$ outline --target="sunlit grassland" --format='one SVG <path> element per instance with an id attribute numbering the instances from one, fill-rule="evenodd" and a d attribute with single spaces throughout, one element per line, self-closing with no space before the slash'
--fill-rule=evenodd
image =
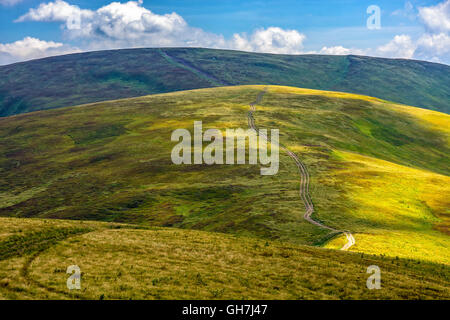
<path id="1" fill-rule="evenodd" d="M 0 242 L 0 246 L 7 250 L 15 247 L 12 239 L 20 239 L 22 243 L 33 240 L 34 251 L 21 252 L 0 261 L 0 298 L 7 299 L 216 299 L 448 299 L 450 295 L 450 270 L 448 266 L 407 259 L 397 259 L 290 244 L 289 243 L 200 231 L 169 228 L 138 229 L 133 226 L 104 223 L 32 219 L 0 218 L 3 229 L 11 230 L 10 236 Z M 366 270 L 369 265 L 380 266 L 382 281 L 380 290 L 368 290 L 366 286 L 367 275 Z M 66 272 L 69 265 L 79 265 L 81 273 L 81 290 L 68 290 L 66 283 L 69 276 Z M 74 232 L 47 247 L 46 238 L 57 230 L 80 230 L 85 230 L 80 235 Z M 39 231 L 18 231 L 17 227 L 22 224 L 24 230 L 29 222 Z M 35 244 L 43 243 L 41 248 Z"/>
<path id="2" fill-rule="evenodd" d="M 3 142 L 11 147 L 6 153 L 4 171 L 7 180 L 4 186 L 5 192 L 19 196 L 33 186 L 51 183 L 45 190 L 31 199 L 25 198 L 17 204 L 3 208 L 3 214 L 26 217 L 31 216 L 100 220 L 192 228 L 263 237 L 269 239 L 284 239 L 302 243 L 316 243 L 325 233 L 301 219 L 302 205 L 298 200 L 296 188 L 299 179 L 290 173 L 296 168 L 289 162 L 284 160 L 277 176 L 262 178 L 258 166 L 241 165 L 237 166 L 173 165 L 170 156 L 171 149 L 175 143 L 170 141 L 171 132 L 178 128 L 186 128 L 192 131 L 194 120 L 202 120 L 204 129 L 247 127 L 246 115 L 249 101 L 253 100 L 259 88 L 227 88 L 217 92 L 206 90 L 193 91 L 189 93 L 175 93 L 75 108 L 48 111 L 43 114 L 38 113 L 39 123 L 34 124 L 33 115 L 11 117 L 19 123 L 2 122 L 6 138 Z"/>
<path id="3" fill-rule="evenodd" d="M 270 92 L 279 94 L 276 99 L 268 95 L 259 109 L 260 119 L 272 120 L 272 126 L 279 126 L 281 132 L 289 133 L 283 140 L 306 161 L 312 173 L 312 185 L 311 194 L 317 210 L 315 217 L 333 227 L 351 231 L 355 234 L 356 244 L 351 250 L 391 256 L 410 257 L 450 264 L 449 214 L 450 206 L 450 179 L 448 175 L 450 165 L 448 156 L 450 116 L 435 112 L 411 107 L 395 105 L 375 98 L 332 92 L 319 92 L 307 89 L 276 87 L 270 86 Z M 274 120 L 275 115 L 273 106 L 284 106 L 275 110 L 283 114 L 283 120 L 289 119 L 291 127 L 283 127 L 286 122 Z M 350 106 L 339 101 L 320 100 L 319 96 L 357 100 Z M 338 249 L 346 242 L 343 236 L 328 243 L 327 247 Z M 297 102 L 290 96 L 282 96 L 287 92 L 305 97 Z M 291 105 L 299 105 L 294 110 Z"/>
<path id="4" fill-rule="evenodd" d="M 338 156 L 349 164 L 347 168 L 335 171 L 331 175 L 337 180 L 343 182 L 349 201 L 349 205 L 357 203 L 352 209 L 348 211 L 348 221 L 339 221 L 346 228 L 356 231 L 356 244 L 351 250 L 391 256 L 410 257 L 450 264 L 450 238 L 448 234 L 449 225 L 448 220 L 450 204 L 450 177 L 425 171 L 414 169 L 384 161 L 349 153 L 337 152 Z M 342 241 L 330 242 L 327 247 L 340 248 Z"/>
<path id="5" fill-rule="evenodd" d="M 0 119 L 0 166 L 3 179 L 0 183 L 0 215 L 15 217 L 36 217 L 134 223 L 143 226 L 165 226 L 212 231 L 273 241 L 286 241 L 292 244 L 318 245 L 326 243 L 331 234 L 303 220 L 304 207 L 298 196 L 299 172 L 290 158 L 282 153 L 279 173 L 274 176 L 260 176 L 259 166 L 243 165 L 174 165 L 169 156 L 175 142 L 170 141 L 171 131 L 180 128 L 193 129 L 194 120 L 203 120 L 203 128 L 246 128 L 249 104 L 265 86 L 244 86 L 197 90 L 157 95 L 40 112 Z M 449 115 L 402 106 L 374 98 L 343 93 L 271 86 L 254 114 L 259 128 L 279 128 L 281 142 L 297 153 L 307 165 L 311 174 L 311 194 L 316 210 L 314 218 L 337 229 L 354 232 L 357 243 L 351 250 L 445 263 L 449 263 L 448 217 L 449 148 L 448 129 L 450 125 Z M 342 243 L 342 239 L 335 239 L 326 245 L 335 249 Z"/>

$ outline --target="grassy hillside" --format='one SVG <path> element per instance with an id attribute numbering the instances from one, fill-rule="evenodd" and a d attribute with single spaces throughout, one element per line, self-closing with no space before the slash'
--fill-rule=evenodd
<path id="1" fill-rule="evenodd" d="M 0 216 L 75 219 L 133 223 L 143 226 L 169 226 L 219 232 L 268 240 L 286 241 L 295 244 L 325 245 L 336 249 L 344 239 L 340 237 L 328 241 L 332 234 L 303 220 L 304 207 L 298 196 L 299 179 L 296 166 L 287 155 L 281 153 L 279 174 L 272 176 L 261 176 L 257 165 L 173 165 L 170 156 L 174 143 L 170 141 L 171 132 L 178 128 L 188 128 L 192 133 L 194 120 L 203 120 L 203 128 L 246 128 L 248 105 L 264 87 L 258 85 L 196 90 L 99 103 L 85 106 L 56 109 L 0 119 L 0 170 L 3 178 L 0 182 Z M 285 87 L 270 86 L 255 112 L 256 123 L 262 128 L 279 128 L 281 142 L 297 153 L 306 164 L 311 174 L 311 196 L 316 208 L 314 217 L 329 226 L 354 233 L 356 244 L 350 250 L 450 264 L 449 211 L 450 167 L 449 136 L 450 116 L 432 111 L 399 105 L 364 96 Z"/>
<path id="2" fill-rule="evenodd" d="M 107 223 L 75 222 L 55 220 L 0 218 L 0 248 L 2 253 L 9 252 L 9 256 L 0 255 L 0 299 L 230 299 L 450 299 L 450 270 L 448 266 L 426 263 L 414 260 L 395 259 L 323 249 L 214 233 L 164 228 L 137 228 L 133 226 Z M 378 265 L 381 271 L 381 290 L 370 290 L 366 289 L 367 269 L 371 265 Z M 81 270 L 81 290 L 68 290 L 66 286 L 68 275 L 66 271 L 69 265 L 78 265 Z M 26 251 L 17 250 L 18 247 L 27 247 Z"/>
<path id="3" fill-rule="evenodd" d="M 357 93 L 443 112 L 450 113 L 450 66 L 420 61 L 350 56 L 299 55 L 279 55 L 250 53 L 234 51 L 190 48 L 174 48 L 172 49 L 136 49 L 94 52 L 54 57 L 5 66 L 0 66 L 0 117 L 38 110 L 70 106 L 100 101 L 199 88 L 215 87 L 227 85 L 268 84 Z"/>

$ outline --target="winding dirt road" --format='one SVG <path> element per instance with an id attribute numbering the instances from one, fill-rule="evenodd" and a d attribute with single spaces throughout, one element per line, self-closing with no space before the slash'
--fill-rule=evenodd
<path id="1" fill-rule="evenodd" d="M 293 159 L 299 169 L 300 177 L 300 186 L 299 193 L 305 207 L 304 219 L 313 224 L 322 228 L 338 233 L 343 233 L 347 239 L 347 243 L 340 249 L 345 251 L 355 244 L 355 240 L 352 234 L 348 231 L 339 230 L 325 225 L 320 222 L 315 220 L 311 217 L 314 211 L 314 206 L 309 193 L 310 176 L 306 167 L 296 154 L 279 142 L 279 147 L 287 153 L 291 159 Z M 259 131 L 258 127 L 255 124 L 255 120 L 253 114 L 256 110 L 255 107 L 262 99 L 264 94 L 268 91 L 267 87 L 259 93 L 255 101 L 250 104 L 250 109 L 248 113 L 248 123 L 249 127 L 256 131 L 257 134 L 267 140 L 267 136 Z"/>
<path id="2" fill-rule="evenodd" d="M 285 151 L 294 161 L 299 169 L 301 179 L 300 180 L 300 188 L 299 193 L 305 207 L 304 219 L 317 226 L 337 233 L 341 233 L 345 235 L 347 239 L 347 243 L 340 250 L 347 250 L 356 243 L 352 234 L 348 231 L 339 230 L 325 225 L 318 221 L 314 220 L 311 216 L 314 211 L 314 206 L 309 193 L 310 176 L 306 167 L 302 162 L 297 155 L 280 143 L 279 142 L 279 147 Z M 160 54 L 166 59 L 173 64 L 189 71 L 195 74 L 200 78 L 207 80 L 217 86 L 229 85 L 229 83 L 225 83 L 204 71 L 192 65 L 186 61 L 172 56 L 161 49 L 159 49 Z M 255 107 L 262 99 L 268 88 L 267 86 L 264 90 L 259 93 L 255 101 L 250 104 L 250 110 L 248 113 L 248 121 L 249 127 L 256 131 L 256 133 L 267 140 L 267 136 L 259 132 L 259 130 L 256 126 L 253 114 L 255 111 Z"/>

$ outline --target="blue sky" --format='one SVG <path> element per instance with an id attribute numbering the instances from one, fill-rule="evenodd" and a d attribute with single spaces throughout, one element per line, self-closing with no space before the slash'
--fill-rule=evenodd
<path id="1" fill-rule="evenodd" d="M 414 58 L 446 63 L 450 63 L 450 0 L 433 1 L 429 0 L 369 0 L 329 0 L 325 1 L 303 0 L 240 1 L 234 0 L 139 0 L 114 4 L 110 1 L 66 0 L 43 1 L 35 0 L 0 0 L 0 64 L 65 53 L 115 48 L 171 46 L 202 46 L 260 52 L 287 53 L 360 54 L 400 58 Z M 381 8 L 381 29 L 367 29 L 366 21 L 370 15 L 366 11 L 371 4 Z M 77 24 L 75 28 L 69 26 L 74 20 Z"/>

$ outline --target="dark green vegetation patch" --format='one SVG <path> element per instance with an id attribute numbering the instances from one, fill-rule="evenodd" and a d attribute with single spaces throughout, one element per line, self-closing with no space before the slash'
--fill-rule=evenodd
<path id="1" fill-rule="evenodd" d="M 56 243 L 69 237 L 70 236 L 85 233 L 91 230 L 87 228 L 81 228 L 48 228 L 41 231 L 30 232 L 20 235 L 12 235 L 5 240 L 0 242 L 0 261 L 13 257 L 17 257 L 43 251 Z"/>

